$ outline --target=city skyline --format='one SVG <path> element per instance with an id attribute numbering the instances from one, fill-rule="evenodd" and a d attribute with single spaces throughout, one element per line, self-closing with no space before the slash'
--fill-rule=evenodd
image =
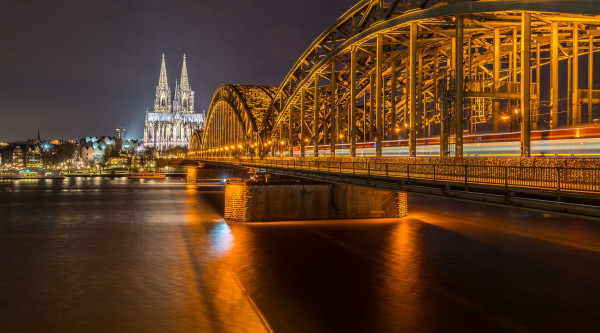
<path id="1" fill-rule="evenodd" d="M 52 4 L 41 1 L 10 3 L 6 5 L 0 40 L 6 51 L 0 54 L 0 110 L 3 120 L 0 130 L 0 142 L 35 138 L 38 126 L 44 138 L 73 138 L 110 134 L 120 122 L 128 131 L 128 138 L 142 138 L 145 109 L 151 107 L 154 87 L 158 78 L 156 71 L 161 55 L 165 52 L 167 72 L 177 72 L 181 57 L 186 53 L 190 75 L 197 94 L 197 110 L 207 109 L 214 90 L 223 83 L 279 85 L 283 75 L 309 45 L 329 24 L 354 4 L 354 0 L 339 0 L 324 2 L 312 0 L 300 4 L 269 0 L 249 2 L 194 2 L 183 0 L 174 2 L 110 1 L 92 1 L 83 6 L 74 1 Z M 252 66 L 240 65 L 242 59 L 253 59 Z"/>

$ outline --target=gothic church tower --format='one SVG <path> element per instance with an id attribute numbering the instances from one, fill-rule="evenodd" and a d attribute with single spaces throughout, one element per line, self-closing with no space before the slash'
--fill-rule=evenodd
<path id="1" fill-rule="evenodd" d="M 168 83 L 165 62 L 165 57 L 164 52 L 162 56 L 162 61 L 160 73 L 159 82 L 156 88 L 156 92 L 153 112 L 160 113 L 171 113 L 172 109 L 171 96 L 171 91 Z"/>
<path id="2" fill-rule="evenodd" d="M 189 83 L 185 55 L 184 55 L 181 75 L 181 79 L 179 84 L 176 83 L 174 105 L 174 111 L 180 113 L 194 113 L 194 92 L 192 91 Z"/>

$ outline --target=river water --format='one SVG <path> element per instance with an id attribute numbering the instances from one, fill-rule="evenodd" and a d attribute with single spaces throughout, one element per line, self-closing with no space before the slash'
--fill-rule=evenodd
<path id="1" fill-rule="evenodd" d="M 398 219 L 264 223 L 251 224 L 227 223 L 223 220 L 223 192 L 221 188 L 187 185 L 176 179 L 135 181 L 122 178 L 70 178 L 63 180 L 15 181 L 0 182 L 0 332 L 491 332 L 598 332 L 600 328 L 600 225 L 596 222 L 482 205 L 409 195 L 409 217 Z"/>

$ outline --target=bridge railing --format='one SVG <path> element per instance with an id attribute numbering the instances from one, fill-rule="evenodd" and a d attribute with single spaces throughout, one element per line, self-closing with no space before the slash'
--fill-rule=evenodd
<path id="1" fill-rule="evenodd" d="M 462 183 L 466 186 L 472 184 L 529 188 L 556 191 L 600 192 L 600 169 L 590 168 L 536 167 L 528 166 L 496 166 L 462 165 L 418 164 L 406 164 L 368 161 L 340 161 L 309 159 L 303 160 L 289 159 L 285 160 L 269 159 L 258 160 L 254 159 L 215 159 L 225 162 L 261 168 L 304 170 L 343 175 L 368 176 L 386 178 L 393 180 L 422 180 L 434 182 Z"/>

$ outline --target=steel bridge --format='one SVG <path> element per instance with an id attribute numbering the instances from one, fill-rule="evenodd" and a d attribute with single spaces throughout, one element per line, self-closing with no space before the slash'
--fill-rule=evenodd
<path id="1" fill-rule="evenodd" d="M 451 157 L 462 159 L 465 155 L 465 137 L 482 134 L 498 135 L 518 131 L 519 156 L 527 158 L 532 156 L 532 132 L 543 137 L 560 130 L 577 129 L 573 138 L 579 138 L 580 129 L 598 133 L 600 90 L 594 88 L 595 52 L 600 50 L 600 0 L 564 0 L 480 1 L 459 0 L 439 1 L 361 0 L 316 38 L 289 71 L 279 87 L 224 85 L 217 90 L 210 105 L 204 130 L 192 138 L 191 155 L 204 160 L 238 157 L 254 160 L 247 164 L 299 175 L 298 165 L 302 165 L 301 172 L 313 172 L 309 165 L 306 171 L 304 157 L 344 154 L 357 158 L 357 147 L 371 147 L 375 160 L 366 163 L 380 170 L 384 164 L 380 161 L 385 145 L 391 141 L 405 142 L 409 157 L 417 157 L 421 140 L 436 141 L 441 160 Z M 539 193 L 549 190 L 560 201 L 559 169 L 552 177 L 552 185 L 531 187 Z M 254 158 L 294 156 L 298 162 L 284 161 L 285 166 Z M 497 187 L 507 178 L 499 172 L 480 178 Z M 469 179 L 468 164 L 463 162 L 465 173 L 454 172 L 453 177 Z M 583 192 L 597 196 L 598 187 L 583 185 Z M 431 185 L 436 182 L 434 175 L 420 179 Z M 347 167 L 340 167 L 339 175 L 350 174 Z M 531 175 L 550 177 L 539 169 Z M 595 184 L 596 178 L 581 181 Z M 591 155 L 600 155 L 597 147 Z M 398 182 L 387 178 L 389 185 Z M 315 161 L 316 165 L 331 161 Z M 546 184 L 542 178 L 535 180 Z"/>
<path id="2" fill-rule="evenodd" d="M 439 156 L 463 157 L 464 134 L 521 130 L 521 156 L 531 156 L 531 131 L 540 128 L 570 127 L 593 124 L 600 114 L 594 107 L 600 103 L 600 90 L 594 89 L 594 57 L 589 55 L 600 49 L 600 2 L 591 0 L 449 1 L 362 0 L 348 10 L 314 41 L 293 66 L 279 87 L 225 85 L 218 89 L 209 108 L 204 135 L 196 145 L 198 154 L 205 156 L 248 155 L 274 155 L 277 150 L 291 156 L 294 150 L 302 157 L 309 148 L 314 156 L 319 156 L 319 146 L 329 146 L 328 153 L 334 157 L 340 141 L 346 141 L 350 155 L 356 156 L 356 143 L 374 142 L 376 156 L 382 156 L 382 140 L 407 138 L 410 157 L 417 154 L 417 138 L 439 137 Z M 581 76 L 587 69 L 587 85 Z"/>

